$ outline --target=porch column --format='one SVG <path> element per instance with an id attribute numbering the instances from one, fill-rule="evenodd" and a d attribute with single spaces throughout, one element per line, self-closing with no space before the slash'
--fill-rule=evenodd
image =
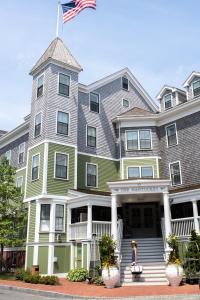
<path id="1" fill-rule="evenodd" d="M 200 231 L 198 217 L 198 213 L 197 200 L 193 200 L 192 202 L 193 210 L 194 222 L 195 230 L 198 234 Z"/>
<path id="2" fill-rule="evenodd" d="M 169 194 L 168 192 L 164 192 L 163 195 L 164 211 L 165 228 L 165 236 L 167 239 L 172 232 L 171 223 L 171 213 L 169 199 Z"/>
<path id="3" fill-rule="evenodd" d="M 71 225 L 70 227 L 71 223 L 71 207 L 70 209 L 69 205 L 67 205 L 67 241 L 70 241 L 71 239 Z"/>
<path id="4" fill-rule="evenodd" d="M 87 239 L 91 240 L 92 238 L 92 205 L 88 205 L 88 210 L 87 225 Z"/>
<path id="5" fill-rule="evenodd" d="M 112 220 L 111 227 L 111 231 L 114 241 L 118 240 L 117 239 L 117 195 L 113 195 L 112 193 L 111 204 L 111 222 Z"/>

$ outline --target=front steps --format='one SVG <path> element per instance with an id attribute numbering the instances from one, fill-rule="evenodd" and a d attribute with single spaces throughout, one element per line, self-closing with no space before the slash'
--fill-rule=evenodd
<path id="1" fill-rule="evenodd" d="M 165 275 L 165 264 L 163 254 L 164 256 L 164 251 L 163 242 L 161 238 L 146 238 L 144 239 L 136 239 L 138 245 L 137 250 L 137 257 L 138 255 L 137 263 L 143 266 L 143 274 L 135 276 L 131 272 L 131 265 L 132 261 L 131 260 L 132 256 L 131 241 L 133 239 L 123 239 L 121 246 L 122 257 L 121 264 L 121 279 L 122 285 L 169 285 Z"/>

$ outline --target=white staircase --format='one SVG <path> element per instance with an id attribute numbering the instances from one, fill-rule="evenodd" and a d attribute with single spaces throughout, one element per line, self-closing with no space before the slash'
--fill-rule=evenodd
<path id="1" fill-rule="evenodd" d="M 121 246 L 122 257 L 121 266 L 121 279 L 122 285 L 169 285 L 165 275 L 165 263 L 163 255 L 164 255 L 164 251 L 163 240 L 160 238 L 145 238 L 143 239 L 136 239 L 138 245 L 137 250 L 137 263 L 143 266 L 143 273 L 140 275 L 132 275 L 131 270 L 131 257 L 132 259 L 131 240 L 133 239 L 123 239 Z"/>

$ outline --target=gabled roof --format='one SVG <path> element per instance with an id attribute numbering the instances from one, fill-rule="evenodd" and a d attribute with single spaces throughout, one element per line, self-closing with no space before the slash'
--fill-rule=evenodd
<path id="1" fill-rule="evenodd" d="M 183 86 L 185 87 L 189 86 L 192 80 L 196 77 L 200 77 L 200 72 L 193 71 L 184 83 Z"/>
<path id="2" fill-rule="evenodd" d="M 125 76 L 127 76 L 127 77 L 138 92 L 139 93 L 141 94 L 147 103 L 151 108 L 153 111 L 157 111 L 158 110 L 158 106 L 156 104 L 150 96 L 141 85 L 129 69 L 130 68 L 124 68 L 120 70 L 95 82 L 89 85 L 79 84 L 79 90 L 84 92 L 88 92 L 93 91 L 99 88 L 104 85 L 105 85 L 118 78 Z"/>
<path id="3" fill-rule="evenodd" d="M 186 95 L 186 92 L 185 91 L 175 87 L 164 85 L 162 89 L 160 91 L 157 96 L 156 95 L 157 100 L 161 100 L 166 90 L 170 90 L 172 92 L 176 92 Z"/>
<path id="4" fill-rule="evenodd" d="M 151 112 L 147 110 L 137 107 L 135 107 L 119 115 L 121 118 L 121 116 L 123 117 L 127 117 L 125 116 L 130 117 L 128 116 L 134 117 L 151 116 L 157 114 L 152 112 Z"/>
<path id="5" fill-rule="evenodd" d="M 65 45 L 61 39 L 57 37 L 58 38 L 54 39 L 47 49 L 37 62 L 32 69 L 30 73 L 31 75 L 41 67 L 51 60 L 65 65 L 74 69 L 78 71 L 81 71 L 82 69 L 81 65 L 80 65 L 71 53 L 70 51 Z"/>

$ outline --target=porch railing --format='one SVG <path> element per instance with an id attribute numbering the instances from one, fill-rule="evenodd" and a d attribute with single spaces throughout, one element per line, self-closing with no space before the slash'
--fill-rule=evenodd
<path id="1" fill-rule="evenodd" d="M 111 235 L 111 222 L 97 221 L 92 221 L 92 234 L 96 234 L 96 237 L 99 238 L 104 235 L 112 236 Z"/>
<path id="2" fill-rule="evenodd" d="M 191 218 L 173 219 L 171 220 L 172 228 L 172 233 L 179 237 L 189 236 L 191 233 L 191 229 L 192 231 L 195 227 L 194 219 L 192 216 Z"/>
<path id="3" fill-rule="evenodd" d="M 80 223 L 69 224 L 69 228 L 70 230 L 69 234 L 70 236 L 70 240 L 83 240 L 88 239 L 87 230 L 88 223 L 87 221 L 85 222 L 78 222 Z M 96 238 L 99 239 L 101 236 L 106 235 L 107 235 L 111 236 L 111 222 L 97 221 L 92 221 L 92 234 L 96 234 Z"/>
<path id="4" fill-rule="evenodd" d="M 87 239 L 87 222 L 81 222 L 79 223 L 69 224 L 70 228 L 70 239 L 73 240 L 78 240 Z"/>

